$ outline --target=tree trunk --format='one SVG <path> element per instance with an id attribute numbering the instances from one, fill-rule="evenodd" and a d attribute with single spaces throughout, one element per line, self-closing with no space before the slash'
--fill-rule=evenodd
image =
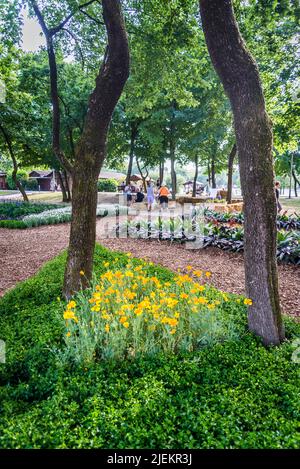
<path id="1" fill-rule="evenodd" d="M 246 295 L 254 301 L 248 312 L 248 321 L 249 329 L 260 336 L 266 345 L 279 344 L 284 338 L 284 331 L 280 310 L 276 253 L 276 242 L 277 234 L 276 225 L 277 211 L 274 184 L 271 123 L 266 112 L 264 98 L 257 65 L 247 49 L 238 29 L 233 10 L 231 0 L 200 0 L 200 10 L 204 32 L 209 52 L 214 66 L 229 97 L 233 113 L 237 147 L 244 200 L 245 230 L 245 267 Z"/>
<path id="2" fill-rule="evenodd" d="M 138 125 L 134 122 L 132 122 L 131 125 L 130 147 L 129 161 L 126 179 L 126 185 L 130 185 L 130 180 L 132 173 L 132 169 L 134 157 L 135 145 L 136 138 L 138 134 Z"/>
<path id="3" fill-rule="evenodd" d="M 195 172 L 194 176 L 193 185 L 192 197 L 196 197 L 197 189 L 198 170 L 198 154 L 196 154 L 195 159 Z"/>
<path id="4" fill-rule="evenodd" d="M 84 288 L 88 285 L 92 275 L 93 259 L 95 241 L 97 194 L 97 182 L 100 170 L 105 157 L 107 135 L 113 111 L 118 101 L 129 74 L 129 56 L 128 41 L 123 17 L 119 0 L 102 0 L 104 22 L 106 27 L 108 38 L 108 45 L 103 62 L 96 80 L 96 86 L 90 97 L 83 133 L 76 149 L 76 155 L 73 173 L 73 192 L 72 217 L 70 238 L 64 283 L 64 295 L 68 298 L 82 287 Z M 82 270 L 85 275 L 79 275 Z"/>
<path id="5" fill-rule="evenodd" d="M 298 197 L 297 190 L 297 185 L 299 185 L 299 182 L 296 175 L 295 171 L 293 169 L 292 173 L 294 181 L 294 187 L 295 197 Z"/>
<path id="6" fill-rule="evenodd" d="M 65 203 L 69 202 L 68 201 L 68 196 L 65 185 L 62 175 L 60 171 L 57 171 L 58 178 L 60 183 L 62 194 L 62 201 Z"/>
<path id="7" fill-rule="evenodd" d="M 215 151 L 212 155 L 211 166 L 211 178 L 212 188 L 216 188 L 216 182 L 215 165 Z"/>
<path id="8" fill-rule="evenodd" d="M 233 165 L 237 150 L 236 147 L 236 143 L 234 143 L 234 144 L 229 155 L 228 162 L 228 171 L 227 190 L 227 202 L 229 205 L 232 201 L 232 187 L 233 169 Z"/>
<path id="9" fill-rule="evenodd" d="M 211 183 L 211 173 L 210 164 L 208 160 L 207 167 L 208 179 L 207 179 L 208 181 L 209 186 Z"/>
<path id="10" fill-rule="evenodd" d="M 149 172 L 146 168 L 146 175 L 144 175 L 139 163 L 138 157 L 136 157 L 136 161 L 139 172 L 142 179 L 143 186 L 145 193 L 147 192 L 147 188 L 146 179 L 148 176 Z"/>
<path id="11" fill-rule="evenodd" d="M 159 165 L 159 176 L 160 184 L 164 183 L 163 182 L 164 174 L 164 159 L 165 158 L 161 157 Z"/>
<path id="12" fill-rule="evenodd" d="M 63 170 L 64 179 L 65 183 L 66 193 L 67 191 L 67 196 L 68 200 L 66 201 L 70 202 L 72 201 L 72 197 L 69 182 L 69 177 L 73 177 L 72 176 L 71 174 L 70 176 L 66 170 Z"/>
<path id="13" fill-rule="evenodd" d="M 17 177 L 18 167 L 17 159 L 16 159 L 11 141 L 9 134 L 7 132 L 1 124 L 0 125 L 0 129 L 3 135 L 10 155 L 12 160 L 13 164 L 12 178 L 16 186 L 20 192 L 23 198 L 24 202 L 29 202 L 29 200 L 21 181 L 19 181 Z"/>

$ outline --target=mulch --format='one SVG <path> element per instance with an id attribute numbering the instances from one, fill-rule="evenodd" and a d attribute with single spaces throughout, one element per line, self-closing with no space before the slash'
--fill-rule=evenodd
<path id="1" fill-rule="evenodd" d="M 176 243 L 130 239 L 97 239 L 102 245 L 117 251 L 131 252 L 133 256 L 147 258 L 153 262 L 158 263 L 173 270 L 184 269 L 188 264 L 192 265 L 195 269 L 212 271 L 212 284 L 223 291 L 244 294 L 244 268 L 243 255 L 239 253 L 229 253 L 216 248 L 198 249 L 200 250 L 188 249 L 183 245 Z M 28 278 L 35 274 L 47 260 L 51 259 L 67 247 L 70 227 L 69 223 L 41 227 L 24 230 L 18 230 L 0 229 L 0 259 L 1 263 L 0 286 L 0 296 L 19 282 Z M 284 312 L 290 315 L 300 317 L 300 268 L 292 265 L 278 265 L 281 303 Z"/>

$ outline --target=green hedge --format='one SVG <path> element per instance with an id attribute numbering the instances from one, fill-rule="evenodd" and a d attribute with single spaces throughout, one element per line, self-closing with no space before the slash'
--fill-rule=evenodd
<path id="1" fill-rule="evenodd" d="M 104 180 L 99 180 L 97 184 L 98 190 L 100 192 L 115 192 L 117 191 L 118 183 L 115 179 L 102 179 Z"/>
<path id="2" fill-rule="evenodd" d="M 244 338 L 205 348 L 193 354 L 159 355 L 146 359 L 100 362 L 87 367 L 72 366 L 58 367 L 55 355 L 50 349 L 63 346 L 62 306 L 60 301 L 65 259 L 64 253 L 44 266 L 38 274 L 6 294 L 0 301 L 0 330 L 7 347 L 7 364 L 0 367 L 0 448 L 171 448 L 299 448 L 300 442 L 299 432 L 300 400 L 299 364 L 293 363 L 291 357 L 293 350 L 292 340 L 300 334 L 300 325 L 291 320 L 286 320 L 287 340 L 281 347 L 264 348 L 258 339 L 247 332 L 244 305 L 232 310 L 231 302 L 226 303 L 224 315 L 233 315 L 244 330 Z M 116 265 L 125 266 L 128 256 L 97 246 L 95 254 L 95 271 L 98 275 L 105 270 L 103 260 L 115 261 Z M 162 280 L 172 281 L 174 274 L 166 269 L 153 265 L 148 268 Z"/>
<path id="3" fill-rule="evenodd" d="M 37 213 L 41 213 L 44 211 L 63 207 L 63 205 L 54 204 L 34 203 L 18 201 L 10 202 L 0 203 L 0 219 L 2 218 L 11 219 L 15 219 L 20 218 L 24 216 Z"/>
<path id="4" fill-rule="evenodd" d="M 0 220 L 0 228 L 19 229 L 26 229 L 27 227 L 27 225 L 21 220 Z"/>

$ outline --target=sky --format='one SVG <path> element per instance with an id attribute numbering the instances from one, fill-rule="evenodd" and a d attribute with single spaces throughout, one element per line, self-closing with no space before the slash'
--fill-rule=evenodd
<path id="1" fill-rule="evenodd" d="M 23 9 L 22 15 L 24 20 L 23 31 L 23 40 L 22 49 L 27 52 L 34 52 L 38 50 L 41 45 L 45 45 L 45 39 L 43 35 L 41 35 L 42 32 L 37 20 L 28 17 L 26 9 Z"/>

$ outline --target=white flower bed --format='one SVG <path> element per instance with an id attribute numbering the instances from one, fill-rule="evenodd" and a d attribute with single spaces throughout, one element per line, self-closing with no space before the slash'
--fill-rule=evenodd
<path id="1" fill-rule="evenodd" d="M 71 205 L 66 207 L 44 211 L 44 212 L 37 214 L 28 215 L 23 218 L 23 222 L 29 227 L 33 227 L 43 225 L 55 224 L 67 222 L 71 221 Z M 127 207 L 110 204 L 103 205 L 99 204 L 97 207 L 97 217 L 112 216 L 116 215 L 116 211 L 119 207 L 119 213 L 123 214 L 127 213 Z"/>

